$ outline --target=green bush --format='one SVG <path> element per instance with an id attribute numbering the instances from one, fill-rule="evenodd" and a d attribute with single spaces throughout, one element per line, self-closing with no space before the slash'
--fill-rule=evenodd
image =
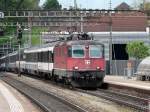
<path id="1" fill-rule="evenodd" d="M 149 56 L 150 52 L 149 54 L 149 47 L 148 46 L 144 44 L 145 43 L 140 41 L 136 41 L 134 42 L 129 42 L 127 45 L 126 50 L 130 57 L 133 57 L 137 59 L 142 59 L 148 56 Z"/>

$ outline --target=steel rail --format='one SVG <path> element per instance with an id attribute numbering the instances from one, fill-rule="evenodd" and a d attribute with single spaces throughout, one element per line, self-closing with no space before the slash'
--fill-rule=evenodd
<path id="1" fill-rule="evenodd" d="M 98 97 L 103 98 L 110 101 L 114 102 L 120 105 L 122 105 L 136 109 L 141 111 L 142 112 L 148 111 L 149 107 L 148 109 L 148 99 L 144 98 L 141 98 L 137 96 L 135 96 L 128 94 L 123 93 L 109 90 L 99 89 L 95 91 L 95 90 L 93 91 L 89 90 L 85 90 L 74 88 L 72 89 L 71 87 L 71 90 L 77 91 L 91 95 Z M 62 87 L 67 88 L 65 87 L 69 88 L 67 86 L 57 85 L 54 83 L 53 83 L 50 81 L 47 82 L 46 80 L 43 80 L 44 82 L 53 84 L 55 86 Z M 80 111 L 80 109 L 82 110 L 82 108 L 81 108 L 77 106 L 77 109 L 78 107 Z M 37 79 L 39 80 L 38 77 Z M 83 112 L 84 112 L 84 110 L 82 111 Z M 76 108 L 76 105 L 75 106 Z"/>
<path id="2" fill-rule="evenodd" d="M 11 77 L 12 78 L 8 77 L 1 77 L 2 80 L 5 81 L 5 82 L 13 87 L 26 96 L 36 103 L 36 104 L 40 106 L 41 108 L 42 109 L 47 112 L 56 112 L 57 110 L 57 109 L 55 110 L 49 106 L 50 105 L 43 103 L 45 102 L 41 102 L 42 100 L 40 102 L 40 99 L 36 99 L 34 95 L 32 94 L 38 94 L 38 92 L 40 96 L 38 97 L 42 96 L 51 97 L 56 100 L 60 102 L 70 109 L 74 110 L 76 112 L 88 112 L 79 106 L 72 103 L 68 101 L 63 98 L 56 95 L 47 91 L 48 92 L 38 89 L 40 88 L 36 88 L 22 82 Z M 29 93 L 32 92 L 34 93 L 31 94 Z M 27 92 L 27 90 L 30 91 L 30 92 Z M 21 88 L 22 87 L 24 88 Z M 67 109 L 66 110 L 67 112 Z"/>
<path id="3" fill-rule="evenodd" d="M 89 91 L 78 89 L 77 91 L 85 93 L 96 96 L 97 97 L 103 98 L 110 101 L 114 102 L 120 105 L 124 105 L 128 107 L 129 107 L 142 111 L 148 111 L 149 107 L 148 109 L 148 100 L 143 98 L 141 98 L 134 96 L 128 95 L 118 92 L 119 93 L 115 92 L 110 91 L 112 92 L 108 91 L 110 90 L 105 90 L 101 89 L 100 91 L 100 89 L 96 91 L 91 91 L 87 90 Z M 142 102 L 147 103 L 147 106 L 146 104 L 140 105 L 141 104 L 138 104 Z M 139 102 L 134 101 L 136 100 Z M 124 100 L 125 99 L 127 100 Z"/>
<path id="4" fill-rule="evenodd" d="M 108 11 L 114 11 L 119 12 L 117 11 L 127 12 L 125 11 L 134 12 L 132 11 L 145 12 L 150 11 L 150 10 L 114 10 L 100 9 L 79 9 L 77 10 L 69 9 L 55 10 L 38 10 L 26 9 L 22 10 L 24 9 L 13 10 L 15 9 L 9 9 L 5 10 L 2 10 L 0 11 L 5 12 L 12 11 L 10 12 L 15 11 L 41 11 L 39 12 L 47 11 L 54 12 L 52 11 L 57 12 L 66 12 L 64 11 L 68 12 L 66 11 L 70 12 L 74 12 L 87 11 L 92 11 L 90 12 L 95 11 L 100 11 L 101 12 L 106 11 L 110 12 Z"/>
<path id="5" fill-rule="evenodd" d="M 127 94 L 119 92 L 109 90 L 105 90 L 99 89 L 97 90 L 101 92 L 102 91 L 104 91 L 111 94 L 118 94 L 120 96 L 128 97 L 141 101 L 147 102 L 149 101 L 145 98 L 140 97 L 131 95 L 129 94 Z"/>

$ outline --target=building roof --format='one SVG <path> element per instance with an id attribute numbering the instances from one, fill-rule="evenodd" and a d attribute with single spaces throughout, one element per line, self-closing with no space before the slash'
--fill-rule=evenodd
<path id="1" fill-rule="evenodd" d="M 131 8 L 127 3 L 123 2 L 114 9 L 116 10 L 130 10 Z"/>
<path id="2" fill-rule="evenodd" d="M 149 43 L 150 42 L 149 37 L 149 36 L 148 32 L 112 32 L 112 43 L 115 44 L 126 44 L 131 41 L 142 41 L 146 43 Z M 88 34 L 92 33 L 94 37 L 94 40 L 99 40 L 103 42 L 104 43 L 109 43 L 110 36 L 110 32 L 89 32 Z"/>

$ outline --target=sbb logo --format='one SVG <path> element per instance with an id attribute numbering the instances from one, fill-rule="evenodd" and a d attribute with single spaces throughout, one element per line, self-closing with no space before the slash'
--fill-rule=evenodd
<path id="1" fill-rule="evenodd" d="M 85 60 L 85 64 L 88 65 L 90 65 L 91 61 L 90 63 L 90 60 Z"/>

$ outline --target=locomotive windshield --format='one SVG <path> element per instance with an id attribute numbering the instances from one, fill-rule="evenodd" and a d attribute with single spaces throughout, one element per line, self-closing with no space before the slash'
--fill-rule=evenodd
<path id="1" fill-rule="evenodd" d="M 82 58 L 86 55 L 85 54 L 84 50 L 85 46 L 79 45 L 73 45 L 72 48 L 69 48 L 69 57 L 78 58 Z"/>
<path id="2" fill-rule="evenodd" d="M 102 50 L 103 52 L 102 46 L 98 45 L 90 45 L 89 48 L 89 54 L 91 58 L 102 58 L 103 57 L 103 53 Z"/>

